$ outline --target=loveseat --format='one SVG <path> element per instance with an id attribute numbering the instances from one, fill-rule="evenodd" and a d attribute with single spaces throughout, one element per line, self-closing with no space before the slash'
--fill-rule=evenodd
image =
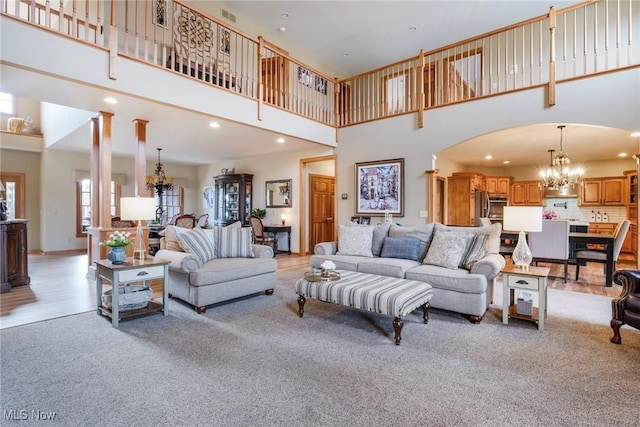
<path id="1" fill-rule="evenodd" d="M 385 223 L 376 226 L 351 224 L 339 226 L 337 242 L 323 242 L 316 245 L 310 263 L 312 268 L 321 268 L 323 261 L 331 260 L 338 270 L 348 270 L 421 281 L 430 284 L 433 289 L 431 307 L 465 314 L 472 323 L 480 323 L 492 300 L 494 280 L 505 265 L 505 258 L 499 254 L 501 227 L 499 223 L 484 227 L 461 227 L 432 223 L 419 226 L 403 226 Z"/>
<path id="2" fill-rule="evenodd" d="M 189 229 L 167 225 L 164 235 L 160 242 L 161 248 L 154 256 L 170 261 L 168 290 L 170 295 L 193 305 L 198 313 L 204 313 L 209 305 L 261 292 L 271 295 L 275 289 L 277 265 L 271 247 L 251 243 L 251 229 L 244 227 L 218 227 Z"/>

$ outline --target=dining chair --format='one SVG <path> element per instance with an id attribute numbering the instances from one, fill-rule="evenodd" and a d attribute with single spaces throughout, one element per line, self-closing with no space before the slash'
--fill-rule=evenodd
<path id="1" fill-rule="evenodd" d="M 528 243 L 533 257 L 533 261 L 537 266 L 537 262 L 556 263 L 564 264 L 564 281 L 567 282 L 568 276 L 568 262 L 570 249 L 569 240 L 570 225 L 569 221 L 563 220 L 547 220 L 542 223 L 542 232 L 532 232 L 528 233 Z"/>
<path id="2" fill-rule="evenodd" d="M 605 264 L 605 277 L 607 277 L 610 272 L 606 271 L 606 265 L 607 259 L 605 250 L 587 249 L 589 250 L 580 250 L 575 252 L 576 264 L 576 274 L 575 279 L 579 280 L 579 272 L 581 261 L 582 263 L 591 262 L 597 262 Z M 614 232 L 613 253 L 613 271 L 615 271 L 615 265 L 618 259 L 622 246 L 627 234 L 630 224 L 630 220 L 622 220 L 617 226 Z"/>
<path id="3" fill-rule="evenodd" d="M 196 227 L 196 218 L 194 214 L 186 214 L 176 217 L 175 220 L 174 225 L 178 227 L 186 228 L 190 228 L 191 229 Z"/>
<path id="4" fill-rule="evenodd" d="M 492 225 L 490 219 L 487 217 L 481 217 L 480 216 L 479 221 L 480 226 L 490 226 Z"/>
<path id="5" fill-rule="evenodd" d="M 261 218 L 254 215 L 250 215 L 249 221 L 251 228 L 253 232 L 253 237 L 254 243 L 266 245 L 273 247 L 274 257 L 277 252 L 277 248 L 278 244 L 277 238 L 273 235 L 266 235 L 264 231 L 264 225 Z"/>

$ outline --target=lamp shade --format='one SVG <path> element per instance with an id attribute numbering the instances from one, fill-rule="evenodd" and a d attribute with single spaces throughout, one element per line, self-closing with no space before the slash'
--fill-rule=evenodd
<path id="1" fill-rule="evenodd" d="M 505 206 L 503 213 L 503 229 L 511 231 L 540 232 L 542 231 L 543 208 L 539 206 Z"/>
<path id="2" fill-rule="evenodd" d="M 152 197 L 122 197 L 120 200 L 120 211 L 122 220 L 132 220 L 136 221 L 145 220 L 151 220 L 156 218 L 156 212 L 155 199 Z"/>

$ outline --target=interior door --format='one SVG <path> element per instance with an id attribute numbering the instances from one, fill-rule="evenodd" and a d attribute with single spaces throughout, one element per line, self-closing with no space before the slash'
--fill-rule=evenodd
<path id="1" fill-rule="evenodd" d="M 334 205 L 335 183 L 335 178 L 329 176 L 309 174 L 310 201 L 310 219 L 309 248 L 312 252 L 315 244 L 322 242 L 331 241 L 335 240 L 335 209 Z"/>
<path id="2" fill-rule="evenodd" d="M 0 180 L 5 188 L 4 192 L 0 193 L 0 199 L 4 199 L 6 203 L 8 219 L 26 218 L 26 213 L 25 174 L 23 173 L 0 172 Z"/>

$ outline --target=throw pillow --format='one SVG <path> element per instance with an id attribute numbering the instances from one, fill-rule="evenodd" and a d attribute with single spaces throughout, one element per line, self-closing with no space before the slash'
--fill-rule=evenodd
<path id="1" fill-rule="evenodd" d="M 374 226 L 372 241 L 372 254 L 375 258 L 381 256 L 381 252 L 383 247 L 384 239 L 388 236 L 391 223 L 385 223 L 381 223 Z M 346 226 L 362 227 L 362 226 L 366 227 L 368 225 L 361 225 L 352 221 L 347 221 Z"/>
<path id="2" fill-rule="evenodd" d="M 218 234 L 217 256 L 220 258 L 236 258 L 240 257 L 249 258 L 253 258 L 254 256 L 252 245 L 252 239 L 251 228 L 247 227 L 234 227 L 228 226 L 219 229 Z"/>
<path id="3" fill-rule="evenodd" d="M 177 238 L 177 234 L 183 233 L 191 229 L 176 226 L 172 225 L 168 225 L 164 231 L 165 245 L 166 249 L 174 250 L 179 251 L 184 251 L 180 243 Z"/>
<path id="4" fill-rule="evenodd" d="M 420 240 L 416 238 L 402 238 L 386 237 L 384 242 L 380 256 L 384 258 L 396 258 L 412 260 L 418 260 L 419 252 L 421 244 Z"/>
<path id="5" fill-rule="evenodd" d="M 338 248 L 337 255 L 352 255 L 369 257 L 373 257 L 372 250 L 371 251 L 374 226 L 350 226 L 340 225 L 338 232 Z"/>
<path id="6" fill-rule="evenodd" d="M 484 257 L 486 250 L 486 243 L 490 235 L 484 234 L 477 234 L 471 238 L 469 243 L 468 243 L 461 261 L 461 266 L 470 271 L 475 263 Z"/>
<path id="7" fill-rule="evenodd" d="M 432 237 L 434 229 L 434 223 L 418 226 L 401 226 L 394 224 L 389 228 L 389 237 L 403 237 L 418 238 L 421 242 L 418 258 L 419 262 L 423 260 L 429 247 Z"/>
<path id="8" fill-rule="evenodd" d="M 209 238 L 203 230 L 199 228 L 194 228 L 182 233 L 177 234 L 177 238 L 181 246 L 185 252 L 192 254 L 200 258 L 204 264 L 215 257 L 214 247 Z"/>
<path id="9" fill-rule="evenodd" d="M 431 243 L 423 263 L 426 264 L 435 265 L 451 269 L 458 269 L 461 260 L 469 237 L 459 233 L 443 231 L 436 231 L 433 236 Z"/>

